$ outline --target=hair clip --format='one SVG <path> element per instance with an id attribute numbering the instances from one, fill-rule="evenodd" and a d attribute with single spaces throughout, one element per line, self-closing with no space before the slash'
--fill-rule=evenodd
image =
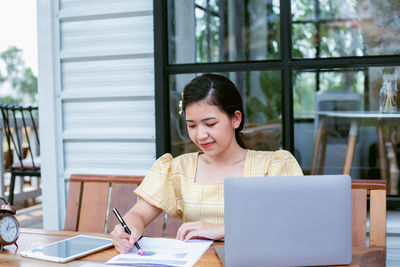
<path id="1" fill-rule="evenodd" d="M 183 92 L 182 90 L 181 97 L 179 103 L 179 115 L 182 115 L 183 111 L 183 102 L 182 104 L 183 98 Z"/>

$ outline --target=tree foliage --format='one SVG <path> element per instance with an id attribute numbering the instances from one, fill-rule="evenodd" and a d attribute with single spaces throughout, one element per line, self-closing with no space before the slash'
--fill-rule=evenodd
<path id="1" fill-rule="evenodd" d="M 37 93 L 38 91 L 37 78 L 33 73 L 31 68 L 26 66 L 22 56 L 22 50 L 14 46 L 10 46 L 6 51 L 0 53 L 0 102 L 4 104 L 22 105 L 33 104 L 37 104 Z"/>

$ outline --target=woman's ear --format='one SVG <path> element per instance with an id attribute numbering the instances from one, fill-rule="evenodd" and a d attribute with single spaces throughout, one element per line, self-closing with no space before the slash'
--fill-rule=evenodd
<path id="1" fill-rule="evenodd" d="M 242 115 L 240 111 L 238 110 L 236 110 L 233 115 L 232 118 L 232 125 L 234 129 L 236 129 L 240 126 L 242 119 Z"/>

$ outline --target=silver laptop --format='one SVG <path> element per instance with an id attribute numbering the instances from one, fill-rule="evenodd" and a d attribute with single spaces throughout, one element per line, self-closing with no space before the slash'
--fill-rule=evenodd
<path id="1" fill-rule="evenodd" d="M 347 175 L 325 175 L 321 176 L 253 177 L 229 178 L 225 179 L 225 266 L 294 266 L 335 265 L 350 264 L 352 260 L 352 241 L 351 178 Z"/>

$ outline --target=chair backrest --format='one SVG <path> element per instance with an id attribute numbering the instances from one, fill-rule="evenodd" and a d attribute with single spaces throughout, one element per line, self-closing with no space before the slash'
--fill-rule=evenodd
<path id="1" fill-rule="evenodd" d="M 358 92 L 346 90 L 342 90 L 322 91 L 323 90 L 316 92 L 316 111 L 350 111 L 361 110 L 362 106 L 362 95 Z"/>
<path id="2" fill-rule="evenodd" d="M 9 153 L 8 159 L 13 160 L 8 169 L 11 170 L 21 170 L 26 172 L 28 177 L 28 172 L 40 172 L 40 163 L 34 159 L 39 156 L 39 147 L 40 143 L 39 139 L 37 123 L 38 107 L 30 107 L 12 106 L 0 104 L 1 113 L 3 121 L 3 125 Z"/>
<path id="3" fill-rule="evenodd" d="M 117 176 L 72 174 L 70 177 L 70 181 L 65 222 L 64 228 L 65 230 L 109 233 L 113 230 L 115 225 L 119 223 L 112 211 L 115 206 L 121 214 L 124 214 L 136 203 L 137 199 L 133 191 L 143 180 L 144 176 Z M 173 217 L 169 217 L 163 212 L 149 225 L 145 229 L 144 236 L 158 236 L 175 237 L 178 229 L 182 221 Z"/>
<path id="4" fill-rule="evenodd" d="M 386 181 L 382 180 L 352 180 L 352 243 L 353 247 L 366 248 L 367 218 L 367 198 L 369 195 L 369 213 L 370 217 L 369 232 L 369 247 L 386 248 Z"/>
<path id="5" fill-rule="evenodd" d="M 315 98 L 315 107 L 316 111 L 357 111 L 362 109 L 362 101 L 363 99 L 361 94 L 357 92 L 346 90 L 341 90 L 325 91 L 321 90 L 316 93 Z M 341 120 L 333 120 L 329 122 L 330 126 L 328 128 L 331 133 L 331 138 L 328 138 L 327 142 L 336 142 L 333 137 L 347 138 L 350 127 L 350 123 L 348 120 L 339 119 Z M 314 122 L 315 126 L 315 130 L 318 126 L 318 118 L 316 118 Z"/>
<path id="6" fill-rule="evenodd" d="M 111 232 L 118 222 L 111 211 L 113 207 L 117 207 L 121 214 L 125 214 L 136 201 L 136 197 L 132 191 L 143 181 L 144 176 L 121 176 L 87 175 L 73 174 L 70 178 L 70 183 L 68 197 L 65 223 L 64 230 L 95 232 Z M 369 247 L 386 247 L 386 181 L 380 180 L 352 180 L 352 227 L 353 231 L 352 238 L 354 247 L 366 248 L 367 224 L 367 200 L 369 195 L 370 233 Z M 143 235 L 150 236 L 160 236 L 175 237 L 177 230 L 183 221 L 176 218 L 168 216 L 162 212 L 146 229 Z"/>

